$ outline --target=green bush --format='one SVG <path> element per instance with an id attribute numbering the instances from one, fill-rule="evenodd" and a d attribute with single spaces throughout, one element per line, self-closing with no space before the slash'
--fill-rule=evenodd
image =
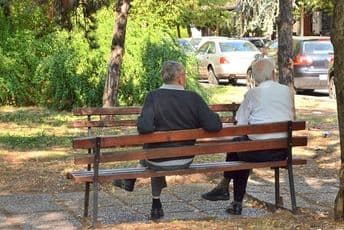
<path id="1" fill-rule="evenodd" d="M 13 105 L 18 106 L 37 105 L 60 110 L 69 110 L 74 107 L 95 106 L 101 106 L 104 83 L 107 74 L 114 19 L 112 8 L 104 8 L 97 13 L 97 19 L 98 25 L 95 32 L 99 45 L 98 49 L 90 49 L 89 44 L 85 38 L 83 30 L 79 30 L 77 26 L 71 31 L 64 30 L 56 26 L 43 24 L 44 29 L 32 30 L 44 20 L 44 14 L 38 14 L 37 18 L 33 17 L 29 24 L 21 24 L 20 13 L 8 19 L 0 12 L 0 105 Z M 118 105 L 141 105 L 147 92 L 161 86 L 160 71 L 163 62 L 167 60 L 178 60 L 186 66 L 188 76 L 187 89 L 197 91 L 206 97 L 200 89 L 197 79 L 195 57 L 183 54 L 176 42 L 175 37 L 171 35 L 175 33 L 171 29 L 153 26 L 142 26 L 140 18 L 133 19 L 129 18 L 125 45 L 126 50 L 121 71 L 118 99 Z M 11 26 L 15 25 L 16 30 Z"/>
<path id="2" fill-rule="evenodd" d="M 8 34 L 10 37 L 2 42 L 4 42 L 0 50 L 0 89 L 0 104 L 21 105 L 34 105 L 37 94 L 36 90 L 37 86 L 32 80 L 33 73 L 39 59 L 36 54 L 36 47 L 40 44 L 34 39 L 34 35 L 28 31 L 21 31 L 15 34 Z"/>
<path id="3" fill-rule="evenodd" d="M 41 60 L 36 70 L 34 79 L 40 86 L 40 96 L 38 103 L 43 106 L 60 110 L 69 110 L 74 107 L 89 106 L 101 106 L 101 100 L 103 84 L 102 80 L 106 69 L 106 63 L 103 59 L 101 53 L 89 49 L 88 44 L 82 37 L 78 37 L 68 38 L 68 33 L 59 33 L 54 39 L 56 44 L 53 48 L 54 52 L 49 56 Z"/>
<path id="4" fill-rule="evenodd" d="M 188 78 L 187 84 L 187 88 L 202 94 L 205 98 L 205 92 L 201 91 L 197 81 L 197 69 L 193 68 L 196 66 L 196 60 L 194 56 L 183 53 L 176 42 L 175 38 L 172 37 L 168 31 L 158 28 L 143 27 L 134 21 L 129 21 L 127 27 L 126 48 L 120 81 L 119 92 L 119 104 L 129 105 L 142 104 L 146 95 L 150 90 L 158 88 L 162 84 L 160 72 L 163 63 L 168 60 L 175 60 L 181 62 L 186 66 Z"/>

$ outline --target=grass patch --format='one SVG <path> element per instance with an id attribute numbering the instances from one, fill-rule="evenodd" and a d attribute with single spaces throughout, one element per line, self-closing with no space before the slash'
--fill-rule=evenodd
<path id="1" fill-rule="evenodd" d="M 60 112 L 48 110 L 43 108 L 33 107 L 25 107 L 17 108 L 6 106 L 0 108 L 0 123 L 14 123 L 18 125 L 37 126 L 45 124 L 49 124 L 49 126 L 57 127 L 65 124 L 65 123 L 74 119 L 70 113 L 66 112 Z"/>
<path id="2" fill-rule="evenodd" d="M 297 117 L 298 120 L 303 120 L 307 121 L 307 127 L 311 128 L 315 128 L 317 127 L 322 128 L 320 127 L 325 126 L 331 129 L 338 129 L 338 125 L 337 127 L 338 121 L 336 112 L 331 114 L 325 114 L 327 115 L 319 114 L 320 115 L 314 114 L 298 114 Z"/>
<path id="3" fill-rule="evenodd" d="M 205 84 L 201 84 L 207 92 L 209 96 L 209 104 L 231 103 L 236 102 L 234 103 L 239 103 L 243 100 L 243 96 L 245 92 L 246 91 L 243 91 L 242 87 L 238 87 L 230 85 L 217 85 Z"/>
<path id="4" fill-rule="evenodd" d="M 17 108 L 15 107 L 5 106 L 0 108 L 0 150 L 16 150 L 20 151 L 43 150 L 50 149 L 54 147 L 70 147 L 73 130 L 72 132 L 68 127 L 68 123 L 74 119 L 70 112 L 59 112 L 37 107 L 23 107 Z"/>
<path id="5" fill-rule="evenodd" d="M 43 131 L 34 135 L 26 136 L 10 134 L 0 134 L 0 145 L 2 145 L 4 149 L 11 150 L 9 149 L 26 150 L 36 150 L 50 148 L 56 146 L 62 147 L 66 147 L 70 146 L 72 136 L 60 136 L 50 135 Z"/>

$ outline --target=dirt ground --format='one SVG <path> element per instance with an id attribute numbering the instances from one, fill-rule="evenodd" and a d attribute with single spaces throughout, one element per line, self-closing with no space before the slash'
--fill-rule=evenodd
<path id="1" fill-rule="evenodd" d="M 56 193 L 70 191 L 80 191 L 82 186 L 76 185 L 65 179 L 66 172 L 75 169 L 72 155 L 63 158 L 43 159 L 36 157 L 38 152 L 30 154 L 14 150 L 3 148 L 0 143 L 0 195 L 6 195 L 16 193 Z M 298 119 L 303 119 L 307 120 L 307 131 L 303 133 L 309 136 L 309 142 L 307 147 L 298 149 L 298 155 L 313 160 L 314 164 L 303 171 L 297 172 L 303 174 L 311 174 L 314 176 L 333 178 L 338 178 L 338 172 L 340 165 L 340 160 L 339 141 L 336 110 L 336 102 L 330 99 L 326 96 L 318 96 L 296 95 L 296 115 Z M 344 223 L 333 221 L 332 213 L 316 213 L 304 209 L 300 215 L 292 215 L 289 211 L 280 210 L 263 219 L 244 219 L 234 220 L 230 222 L 217 220 L 191 221 L 175 221 L 170 223 L 152 224 L 127 224 L 117 225 L 114 229 L 344 229 Z M 204 176 L 200 176 L 187 179 L 182 179 L 184 183 L 201 181 L 214 179 L 215 178 Z M 57 155 L 72 151 L 71 148 L 53 148 L 46 151 L 54 152 Z M 0 129 L 11 128 L 5 123 L 0 123 Z M 257 176 L 264 172 L 257 171 Z"/>

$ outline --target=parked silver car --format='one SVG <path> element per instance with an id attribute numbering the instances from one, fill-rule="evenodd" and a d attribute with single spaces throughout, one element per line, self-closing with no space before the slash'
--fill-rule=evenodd
<path id="1" fill-rule="evenodd" d="M 199 61 L 199 72 L 202 79 L 208 79 L 208 82 L 214 84 L 218 84 L 220 79 L 227 79 L 230 83 L 235 84 L 237 79 L 246 79 L 247 73 L 252 61 L 254 60 L 256 55 L 262 53 L 250 42 L 245 40 L 235 39 L 217 39 L 208 41 L 199 48 L 197 52 L 197 58 Z"/>

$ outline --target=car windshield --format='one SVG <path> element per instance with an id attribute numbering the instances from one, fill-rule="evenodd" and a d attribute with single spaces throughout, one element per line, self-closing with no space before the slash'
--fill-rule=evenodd
<path id="1" fill-rule="evenodd" d="M 251 42 L 257 47 L 263 47 L 264 45 L 263 41 L 262 41 L 258 39 L 254 40 L 250 40 L 250 42 Z"/>
<path id="2" fill-rule="evenodd" d="M 195 47 L 198 45 L 200 44 L 198 43 L 200 43 L 202 39 L 200 38 L 192 38 L 190 41 L 191 45 Z"/>
<path id="3" fill-rule="evenodd" d="M 188 52 L 193 52 L 195 51 L 193 46 L 191 45 L 189 41 L 182 39 L 178 39 L 179 46 L 181 47 L 183 51 Z"/>
<path id="4" fill-rule="evenodd" d="M 304 43 L 304 53 L 309 54 L 326 54 L 333 53 L 333 47 L 330 41 L 308 41 Z"/>
<path id="5" fill-rule="evenodd" d="M 258 51 L 258 50 L 251 42 L 243 41 L 232 41 L 228 42 L 220 42 L 219 44 L 221 52 L 225 52 L 242 51 Z"/>

